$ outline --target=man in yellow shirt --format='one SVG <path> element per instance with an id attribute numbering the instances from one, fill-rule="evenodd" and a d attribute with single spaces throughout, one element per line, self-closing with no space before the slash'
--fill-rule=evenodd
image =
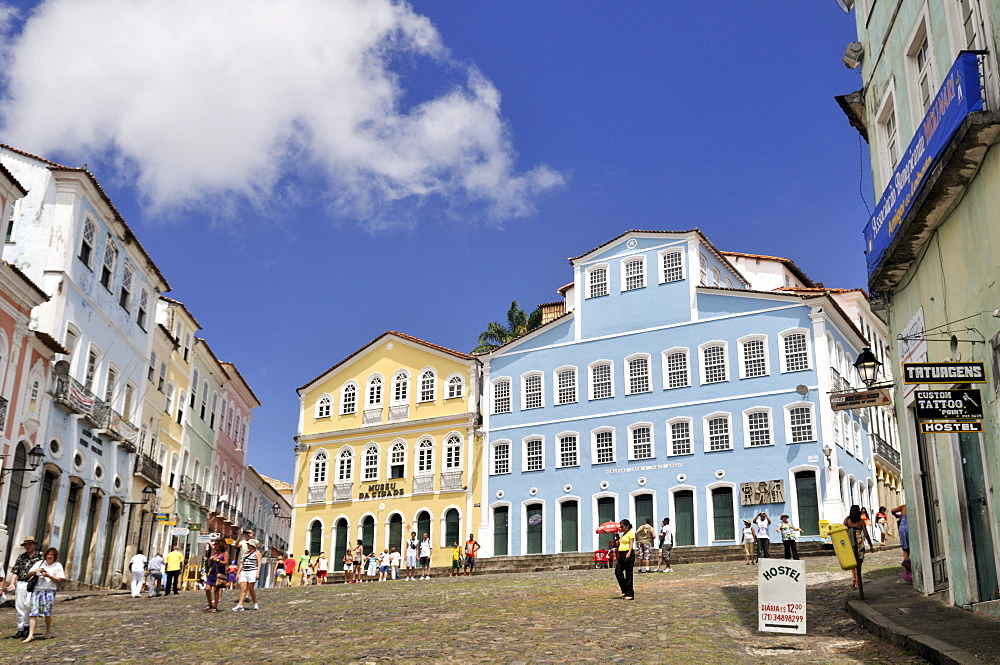
<path id="1" fill-rule="evenodd" d="M 629 519 L 622 519 L 619 524 L 623 533 L 619 540 L 618 554 L 615 572 L 624 600 L 634 600 L 633 578 L 634 554 L 633 544 L 636 536 Z"/>
<path id="2" fill-rule="evenodd" d="M 172 591 L 174 595 L 178 595 L 178 582 L 184 561 L 184 557 L 180 550 L 180 545 L 176 544 L 172 549 L 165 557 L 165 568 L 167 575 L 167 581 L 164 595 L 169 595 Z"/>

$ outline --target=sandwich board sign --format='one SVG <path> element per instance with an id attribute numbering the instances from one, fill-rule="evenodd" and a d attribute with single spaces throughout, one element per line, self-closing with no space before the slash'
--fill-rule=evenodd
<path id="1" fill-rule="evenodd" d="M 763 632 L 778 632 L 806 635 L 806 586 L 804 561 L 797 560 L 760 559 L 758 563 L 758 631 Z"/>

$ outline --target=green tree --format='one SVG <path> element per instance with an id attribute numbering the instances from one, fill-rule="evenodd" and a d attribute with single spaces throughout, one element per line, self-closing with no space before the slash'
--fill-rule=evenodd
<path id="1" fill-rule="evenodd" d="M 503 345 L 539 327 L 542 321 L 542 308 L 536 308 L 529 314 L 521 309 L 517 301 L 512 301 L 511 305 L 506 314 L 506 326 L 498 322 L 492 322 L 488 324 L 486 330 L 481 333 L 478 339 L 478 346 L 472 350 L 473 354 L 486 353 Z"/>

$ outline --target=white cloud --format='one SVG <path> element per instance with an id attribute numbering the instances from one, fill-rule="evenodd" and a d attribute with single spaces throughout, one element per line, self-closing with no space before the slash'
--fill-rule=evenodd
<path id="1" fill-rule="evenodd" d="M 501 114 L 499 91 L 476 69 L 453 61 L 431 22 L 404 4 L 387 0 L 175 0 L 167 3 L 135 0 L 48 0 L 34 10 L 19 33 L 3 39 L 8 76 L 0 110 L 4 142 L 45 155 L 56 153 L 92 163 L 101 154 L 132 174 L 150 206 L 168 210 L 216 199 L 266 200 L 282 178 L 307 173 L 328 192 L 325 201 L 376 226 L 393 210 L 437 201 L 451 208 L 476 210 L 497 220 L 529 214 L 538 193 L 562 183 L 562 174 L 542 165 L 524 173 L 517 170 L 510 131 Z M 404 79 L 390 65 L 412 60 L 441 77 L 459 76 L 450 87 L 404 107 Z"/>

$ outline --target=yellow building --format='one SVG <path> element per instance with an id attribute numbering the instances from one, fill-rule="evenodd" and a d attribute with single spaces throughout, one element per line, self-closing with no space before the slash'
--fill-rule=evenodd
<path id="1" fill-rule="evenodd" d="M 411 531 L 429 534 L 433 545 L 432 566 L 450 565 L 452 542 L 464 542 L 470 533 L 480 534 L 484 486 L 479 411 L 479 361 L 473 357 L 394 331 L 384 333 L 299 389 L 300 405 L 293 498 L 292 547 L 297 559 L 307 549 L 313 557 L 324 550 L 337 571 L 347 547 L 362 539 L 366 552 L 400 547 Z"/>

